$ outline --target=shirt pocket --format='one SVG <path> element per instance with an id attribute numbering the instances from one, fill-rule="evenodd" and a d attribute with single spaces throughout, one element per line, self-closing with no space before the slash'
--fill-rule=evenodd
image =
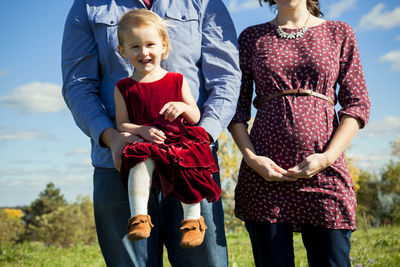
<path id="1" fill-rule="evenodd" d="M 168 28 L 169 38 L 174 41 L 184 44 L 191 44 L 199 42 L 201 34 L 200 31 L 199 14 L 193 10 L 188 10 L 168 9 L 165 14 L 165 19 L 170 26 Z"/>
<path id="2" fill-rule="evenodd" d="M 118 54 L 119 56 L 118 47 L 117 29 L 118 21 L 118 15 L 113 16 L 107 13 L 99 13 L 94 16 L 93 20 L 94 24 L 94 30 L 93 30 L 97 43 L 99 54 L 105 53 L 105 55 L 99 55 L 103 58 L 102 56 L 108 56 Z"/>

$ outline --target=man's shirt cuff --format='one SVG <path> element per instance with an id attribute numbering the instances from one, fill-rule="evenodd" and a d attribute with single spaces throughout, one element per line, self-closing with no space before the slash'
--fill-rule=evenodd
<path id="1" fill-rule="evenodd" d="M 222 126 L 219 120 L 214 119 L 210 117 L 205 117 L 200 121 L 199 126 L 203 127 L 207 133 L 211 136 L 213 140 L 210 140 L 214 142 L 218 139 L 218 138 L 222 131 Z"/>

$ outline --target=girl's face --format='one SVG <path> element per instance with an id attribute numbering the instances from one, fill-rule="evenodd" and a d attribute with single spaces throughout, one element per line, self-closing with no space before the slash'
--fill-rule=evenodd
<path id="1" fill-rule="evenodd" d="M 144 76 L 160 69 L 160 63 L 167 48 L 167 44 L 161 37 L 157 30 L 150 26 L 146 25 L 140 25 L 124 32 L 123 37 L 123 44 L 118 47 L 123 57 L 127 58 L 134 67 L 137 74 Z"/>

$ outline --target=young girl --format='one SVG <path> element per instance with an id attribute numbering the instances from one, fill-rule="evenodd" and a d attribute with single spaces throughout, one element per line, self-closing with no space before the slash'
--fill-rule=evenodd
<path id="1" fill-rule="evenodd" d="M 128 238 L 132 241 L 148 238 L 153 227 L 147 208 L 147 204 L 152 183 L 160 186 L 164 197 L 171 197 L 179 199 L 182 203 L 184 218 L 181 223 L 181 246 L 187 248 L 198 246 L 203 242 L 206 226 L 203 218 L 200 214 L 200 202 L 204 197 L 210 202 L 217 201 L 222 191 L 210 176 L 218 171 L 209 146 L 210 142 L 208 135 L 203 128 L 194 126 L 186 126 L 184 121 L 190 124 L 196 124 L 200 118 L 200 112 L 192 96 L 187 82 L 181 74 L 168 72 L 160 66 L 160 62 L 167 57 L 170 50 L 170 45 L 165 22 L 156 14 L 147 10 L 141 9 L 128 12 L 121 19 L 118 25 L 118 32 L 119 50 L 122 56 L 128 59 L 135 69 L 133 75 L 118 82 L 114 91 L 117 129 L 122 132 L 128 132 L 142 137 L 145 142 L 136 142 L 129 145 L 123 150 L 121 169 L 121 180 L 128 191 L 131 213 L 127 228 Z"/>

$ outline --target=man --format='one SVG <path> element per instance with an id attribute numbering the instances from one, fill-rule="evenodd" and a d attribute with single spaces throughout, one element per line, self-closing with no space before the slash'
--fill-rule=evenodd
<path id="1" fill-rule="evenodd" d="M 130 211 L 127 193 L 122 187 L 119 177 L 120 156 L 126 144 L 135 141 L 139 137 L 120 133 L 115 129 L 113 89 L 117 81 L 132 74 L 133 70 L 128 62 L 119 54 L 116 30 L 119 18 L 122 14 L 131 9 L 146 8 L 151 10 L 167 20 L 172 26 L 168 29 L 173 49 L 167 60 L 163 61 L 162 66 L 169 71 L 182 73 L 187 79 L 193 94 L 202 113 L 202 117 L 199 123 L 209 134 L 212 140 L 216 140 L 221 132 L 228 124 L 235 111 L 239 91 L 240 77 L 238 61 L 236 33 L 231 19 L 221 0 L 144 0 L 75 0 L 66 21 L 62 49 L 63 91 L 64 98 L 79 128 L 91 138 L 92 150 L 92 163 L 94 167 L 94 202 L 96 226 L 99 242 L 103 255 L 108 266 L 162 266 L 163 245 L 167 247 L 169 260 L 173 266 L 227 266 L 227 254 L 222 205 L 221 200 L 214 203 L 207 203 L 204 199 L 201 205 L 201 212 L 208 227 L 203 244 L 197 248 L 185 249 L 179 247 L 180 234 L 179 229 L 182 212 L 179 201 L 172 199 L 163 199 L 159 188 L 152 188 L 149 201 L 149 213 L 155 226 L 152 230 L 150 238 L 132 243 L 125 238 L 125 227 L 130 216 Z M 217 144 L 213 143 L 211 147 L 216 159 Z M 212 178 L 220 185 L 219 173 Z"/>

